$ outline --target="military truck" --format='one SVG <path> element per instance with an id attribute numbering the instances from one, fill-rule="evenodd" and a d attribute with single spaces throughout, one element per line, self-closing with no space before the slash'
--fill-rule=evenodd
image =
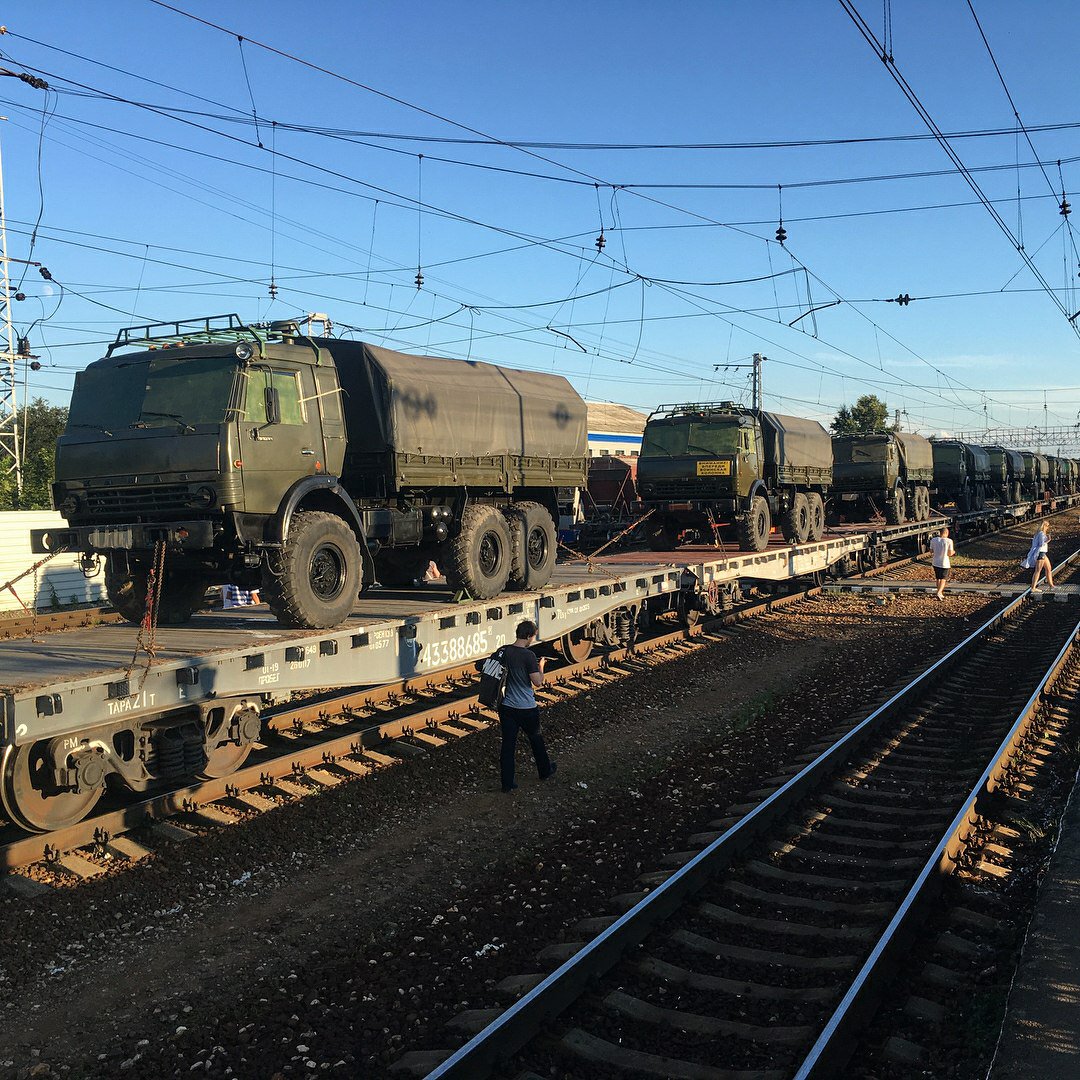
<path id="1" fill-rule="evenodd" d="M 981 447 L 957 440 L 948 439 L 944 440 L 932 439 L 934 466 L 934 506 L 940 506 L 953 502 L 960 512 L 985 509 L 986 493 L 990 478 L 990 458 Z"/>
<path id="2" fill-rule="evenodd" d="M 281 624 L 309 629 L 340 625 L 368 585 L 410 583 L 435 558 L 451 585 L 483 600 L 510 588 L 537 589 L 554 571 L 559 488 L 578 488 L 585 483 L 586 412 L 584 403 L 564 378 L 476 362 L 412 356 L 355 341 L 303 336 L 292 322 L 254 328 L 232 315 L 122 330 L 104 356 L 77 376 L 66 430 L 58 442 L 53 500 L 71 527 L 32 535 L 34 550 L 79 550 L 88 569 L 104 556 L 106 589 L 113 606 L 132 622 L 144 619 L 152 571 L 157 584 L 152 609 L 161 623 L 183 623 L 200 604 L 210 583 L 258 587 Z"/>
<path id="3" fill-rule="evenodd" d="M 1026 450 L 1020 452 L 1024 465 L 1024 469 L 1022 481 L 1022 493 L 1024 498 L 1031 500 L 1041 500 L 1044 496 L 1049 467 L 1047 459 L 1042 455 Z"/>
<path id="4" fill-rule="evenodd" d="M 933 452 L 930 442 L 916 433 L 891 433 L 836 436 L 832 438 L 833 468 L 833 501 L 844 514 L 858 520 L 870 519 L 883 512 L 889 524 L 904 524 L 907 520 L 922 521 L 930 517 L 930 488 L 933 478 Z"/>
<path id="5" fill-rule="evenodd" d="M 1059 483 L 1058 494 L 1069 495 L 1075 493 L 1075 468 L 1072 460 L 1064 457 L 1059 457 Z"/>
<path id="6" fill-rule="evenodd" d="M 1020 452 L 995 445 L 983 447 L 990 460 L 990 478 L 988 488 L 991 495 L 995 495 L 1004 506 L 1021 502 L 1024 474 L 1024 460 Z"/>
<path id="7" fill-rule="evenodd" d="M 1060 465 L 1059 458 L 1048 454 L 1045 458 L 1047 464 L 1047 468 L 1044 474 L 1044 487 L 1056 495 L 1061 494 L 1060 479 Z"/>
<path id="8" fill-rule="evenodd" d="M 832 480 L 832 454 L 829 434 L 818 422 L 721 402 L 662 405 L 647 418 L 638 464 L 639 497 L 651 515 L 645 524 L 653 550 L 672 550 L 682 539 L 714 541 L 722 530 L 733 528 L 741 551 L 763 551 L 767 546 L 774 519 L 790 544 L 820 540 L 825 528 L 824 500 Z"/>

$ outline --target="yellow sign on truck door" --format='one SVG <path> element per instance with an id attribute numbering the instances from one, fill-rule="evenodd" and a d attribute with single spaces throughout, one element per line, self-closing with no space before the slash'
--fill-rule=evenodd
<path id="1" fill-rule="evenodd" d="M 696 461 L 696 476 L 729 476 L 731 472 L 731 462 L 727 460 L 706 459 Z"/>

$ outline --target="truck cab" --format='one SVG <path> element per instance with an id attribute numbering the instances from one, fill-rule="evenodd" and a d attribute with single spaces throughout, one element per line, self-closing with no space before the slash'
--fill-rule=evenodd
<path id="1" fill-rule="evenodd" d="M 335 510 L 348 527 L 312 549 L 307 582 L 315 597 L 351 608 L 362 585 L 364 540 L 360 515 L 336 482 L 345 454 L 345 431 L 335 366 L 324 351 L 282 329 L 252 329 L 234 315 L 123 330 L 104 357 L 77 374 L 67 427 L 58 442 L 53 500 L 70 528 L 33 533 L 34 550 L 79 550 L 87 570 L 104 557 L 106 589 L 115 608 L 134 622 L 144 619 L 151 573 L 156 583 L 151 614 L 162 622 L 184 622 L 200 604 L 209 584 L 235 583 L 251 589 L 264 586 L 265 554 L 280 546 L 296 511 L 318 505 Z"/>

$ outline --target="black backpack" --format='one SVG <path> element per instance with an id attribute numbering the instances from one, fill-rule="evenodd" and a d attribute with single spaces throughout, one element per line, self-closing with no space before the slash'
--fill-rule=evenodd
<path id="1" fill-rule="evenodd" d="M 508 670 L 505 660 L 505 653 L 506 645 L 498 649 L 480 665 L 480 680 L 478 694 L 479 704 L 489 707 L 496 707 L 500 702 L 504 693 Z"/>

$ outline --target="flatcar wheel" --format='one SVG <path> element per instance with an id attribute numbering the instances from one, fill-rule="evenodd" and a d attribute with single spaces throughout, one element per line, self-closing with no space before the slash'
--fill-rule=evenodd
<path id="1" fill-rule="evenodd" d="M 570 663 L 581 663 L 588 659 L 592 652 L 594 641 L 584 636 L 584 628 L 580 628 L 564 635 L 554 643 L 557 651 Z"/>
<path id="2" fill-rule="evenodd" d="M 7 815 L 13 822 L 29 832 L 44 833 L 64 828 L 81 820 L 94 808 L 105 788 L 100 786 L 77 792 L 52 789 L 45 742 L 26 746 L 10 746 L 5 749 L 0 777 L 0 800 Z"/>
<path id="3" fill-rule="evenodd" d="M 226 777 L 240 768 L 246 760 L 259 736 L 261 726 L 258 714 L 252 709 L 241 709 L 233 713 L 223 708 L 214 708 L 207 715 L 204 745 L 207 760 L 197 774 L 200 779 L 216 779 Z"/>

